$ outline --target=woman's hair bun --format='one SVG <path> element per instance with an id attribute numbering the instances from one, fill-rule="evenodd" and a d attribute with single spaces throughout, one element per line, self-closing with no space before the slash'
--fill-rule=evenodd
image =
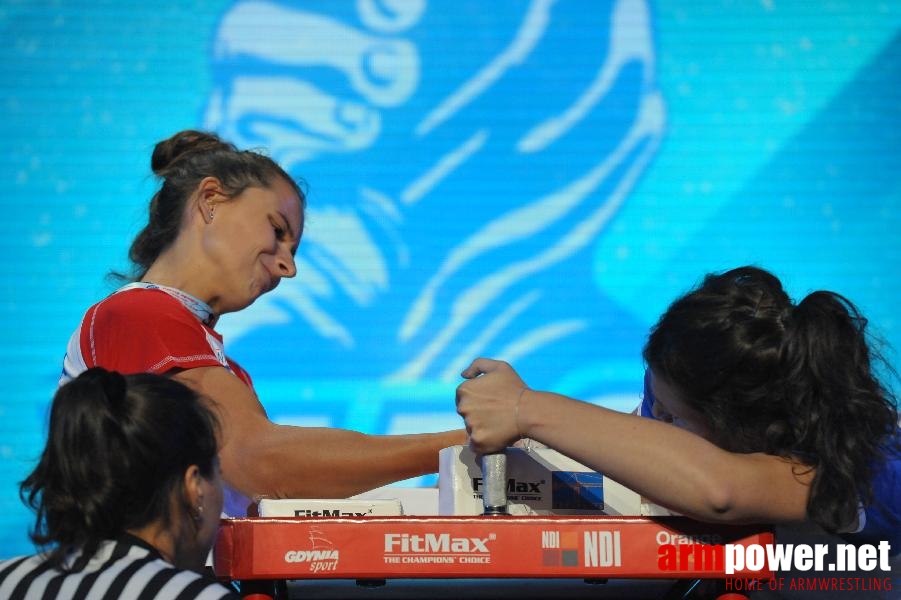
<path id="1" fill-rule="evenodd" d="M 151 158 L 151 168 L 156 175 L 162 176 L 180 161 L 194 154 L 221 151 L 237 152 L 237 148 L 232 144 L 224 141 L 214 133 L 195 130 L 183 130 L 160 142 L 156 145 Z"/>

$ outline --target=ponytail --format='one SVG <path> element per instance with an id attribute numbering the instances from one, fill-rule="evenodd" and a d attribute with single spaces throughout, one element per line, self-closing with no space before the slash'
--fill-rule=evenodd
<path id="1" fill-rule="evenodd" d="M 65 556 L 72 550 L 80 550 L 83 561 L 70 566 L 76 571 L 94 554 L 102 540 L 114 539 L 126 531 L 157 521 L 168 524 L 170 517 L 170 497 L 181 488 L 186 467 L 197 464 L 204 476 L 211 477 L 216 453 L 216 421 L 212 414 L 200 404 L 196 394 L 181 383 L 161 376 L 146 374 L 127 376 L 93 367 L 59 389 L 55 395 L 51 409 L 47 443 L 38 464 L 20 486 L 20 497 L 36 512 L 36 522 L 31 534 L 32 542 L 41 547 L 51 546 L 48 558 L 53 566 L 62 567 Z"/>
<path id="2" fill-rule="evenodd" d="M 886 453 L 885 446 L 897 427 L 897 412 L 891 395 L 872 371 L 874 359 L 883 360 L 869 345 L 866 332 L 867 321 L 847 298 L 829 291 L 816 291 L 804 298 L 790 314 L 781 351 L 784 397 L 792 416 L 794 450 L 799 458 L 815 468 L 807 511 L 811 519 L 831 531 L 846 529 L 856 516 L 859 502 L 868 503 L 872 497 L 872 478 L 877 459 Z"/>

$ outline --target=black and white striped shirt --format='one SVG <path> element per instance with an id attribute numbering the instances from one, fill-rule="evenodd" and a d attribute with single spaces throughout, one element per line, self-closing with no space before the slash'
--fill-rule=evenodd
<path id="1" fill-rule="evenodd" d="M 0 599 L 9 600 L 111 600 L 115 599 L 142 600 L 237 600 L 239 596 L 214 580 L 192 571 L 179 569 L 164 560 L 156 550 L 136 537 L 126 536 L 118 540 L 103 542 L 94 556 L 82 570 L 69 573 L 50 568 L 41 555 L 14 558 L 0 562 Z"/>

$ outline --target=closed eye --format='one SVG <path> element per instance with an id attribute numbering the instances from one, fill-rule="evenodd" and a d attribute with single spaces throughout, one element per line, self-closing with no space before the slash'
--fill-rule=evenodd
<path id="1" fill-rule="evenodd" d="M 288 234 L 288 229 L 274 220 L 270 218 L 270 223 L 276 238 L 279 241 L 284 241 Z"/>
<path id="2" fill-rule="evenodd" d="M 291 243 L 290 252 L 293 257 L 295 255 L 299 244 L 299 240 L 295 240 L 293 231 L 290 225 L 282 225 L 280 219 L 269 218 L 276 240 L 281 243 Z"/>

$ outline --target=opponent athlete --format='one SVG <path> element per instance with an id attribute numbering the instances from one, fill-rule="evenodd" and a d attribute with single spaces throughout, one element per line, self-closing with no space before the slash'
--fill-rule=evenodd
<path id="1" fill-rule="evenodd" d="M 901 550 L 901 444 L 895 398 L 877 377 L 876 366 L 884 361 L 867 342 L 865 319 L 848 299 L 830 291 L 816 291 L 794 305 L 775 276 L 759 268 L 745 267 L 706 277 L 700 286 L 674 302 L 653 327 L 643 352 L 648 371 L 641 416 L 619 413 L 550 392 L 532 391 L 507 363 L 478 358 L 465 370 L 457 394 L 458 412 L 464 417 L 475 451 L 497 451 L 522 436 L 536 439 L 592 467 L 662 505 L 699 520 L 717 522 L 811 523 L 860 543 L 888 540 L 894 555 Z"/>

